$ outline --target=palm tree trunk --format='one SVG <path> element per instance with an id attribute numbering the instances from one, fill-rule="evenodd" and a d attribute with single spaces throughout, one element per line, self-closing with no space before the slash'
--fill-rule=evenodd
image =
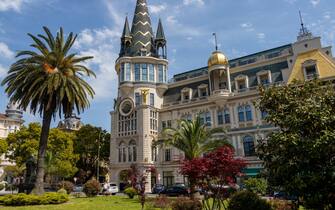
<path id="1" fill-rule="evenodd" d="M 52 116 L 52 112 L 48 111 L 45 111 L 43 115 L 43 121 L 41 133 L 40 138 L 38 155 L 37 166 L 37 175 L 33 192 L 37 194 L 43 194 L 44 192 L 44 185 L 45 165 L 45 157 L 47 146 L 48 138 L 50 127 Z"/>

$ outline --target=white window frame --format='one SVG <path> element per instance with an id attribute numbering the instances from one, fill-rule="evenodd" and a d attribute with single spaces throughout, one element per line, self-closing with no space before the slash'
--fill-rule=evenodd
<path id="1" fill-rule="evenodd" d="M 183 88 L 181 91 L 181 97 L 182 101 L 190 101 L 192 98 L 192 92 L 193 92 L 191 88 Z M 188 94 L 189 95 L 189 99 L 185 99 L 185 94 Z"/>
<path id="2" fill-rule="evenodd" d="M 199 98 L 207 97 L 209 95 L 208 90 L 208 85 L 206 84 L 200 84 L 202 85 L 198 86 L 198 94 Z M 206 96 L 202 96 L 201 94 L 201 90 L 204 90 L 205 88 Z"/>
<path id="3" fill-rule="evenodd" d="M 245 84 L 245 89 L 248 89 L 249 87 L 249 83 L 248 76 L 246 75 L 240 75 L 236 77 L 235 78 L 235 84 L 236 90 L 242 90 L 244 89 L 240 89 L 238 85 L 240 81 L 244 80 Z"/>
<path id="4" fill-rule="evenodd" d="M 267 84 L 271 84 L 272 82 L 271 71 L 269 70 L 263 70 L 259 72 L 257 72 L 256 76 L 257 74 L 257 81 L 260 86 L 262 84 L 261 79 L 262 76 L 266 75 L 268 78 L 269 83 Z"/>
<path id="5" fill-rule="evenodd" d="M 309 78 L 310 75 L 307 75 L 306 68 L 308 67 L 315 66 L 315 71 L 316 69 L 315 75 L 316 73 L 316 78 L 319 78 L 320 73 L 318 68 L 317 61 L 318 60 L 307 60 L 303 62 L 302 65 L 304 76 L 305 80 L 313 80 L 314 78 L 314 74 L 312 78 Z"/>

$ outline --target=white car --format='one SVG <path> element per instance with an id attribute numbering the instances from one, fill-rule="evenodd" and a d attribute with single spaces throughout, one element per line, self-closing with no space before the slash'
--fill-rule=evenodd
<path id="1" fill-rule="evenodd" d="M 114 195 L 119 192 L 118 186 L 117 185 L 113 183 L 109 183 L 108 185 L 107 183 L 105 194 L 109 194 Z"/>

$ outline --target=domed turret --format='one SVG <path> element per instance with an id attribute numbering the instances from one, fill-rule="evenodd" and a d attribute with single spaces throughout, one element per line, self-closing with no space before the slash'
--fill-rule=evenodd
<path id="1" fill-rule="evenodd" d="M 215 38 L 215 50 L 211 55 L 208 60 L 208 70 L 210 85 L 211 96 L 210 99 L 216 101 L 216 100 L 220 100 L 225 98 L 231 94 L 231 85 L 230 78 L 229 63 L 228 59 L 222 52 L 218 50 L 218 46 L 217 42 L 216 33 L 212 33 Z"/>
<path id="2" fill-rule="evenodd" d="M 208 66 L 209 68 L 216 65 L 228 65 L 229 63 L 227 58 L 222 52 L 218 51 L 214 51 L 210 57 L 208 61 Z"/>
<path id="3" fill-rule="evenodd" d="M 7 106 L 6 112 L 6 116 L 14 120 L 16 120 L 21 121 L 23 117 L 23 111 L 18 108 L 17 104 L 13 103 L 14 102 L 9 102 Z"/>

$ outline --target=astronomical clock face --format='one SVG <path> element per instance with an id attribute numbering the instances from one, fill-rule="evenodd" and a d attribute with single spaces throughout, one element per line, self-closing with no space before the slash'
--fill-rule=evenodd
<path id="1" fill-rule="evenodd" d="M 134 108 L 134 104 L 132 100 L 130 99 L 126 99 L 122 101 L 119 107 L 119 111 L 123 116 L 127 116 L 131 114 L 132 113 Z"/>

